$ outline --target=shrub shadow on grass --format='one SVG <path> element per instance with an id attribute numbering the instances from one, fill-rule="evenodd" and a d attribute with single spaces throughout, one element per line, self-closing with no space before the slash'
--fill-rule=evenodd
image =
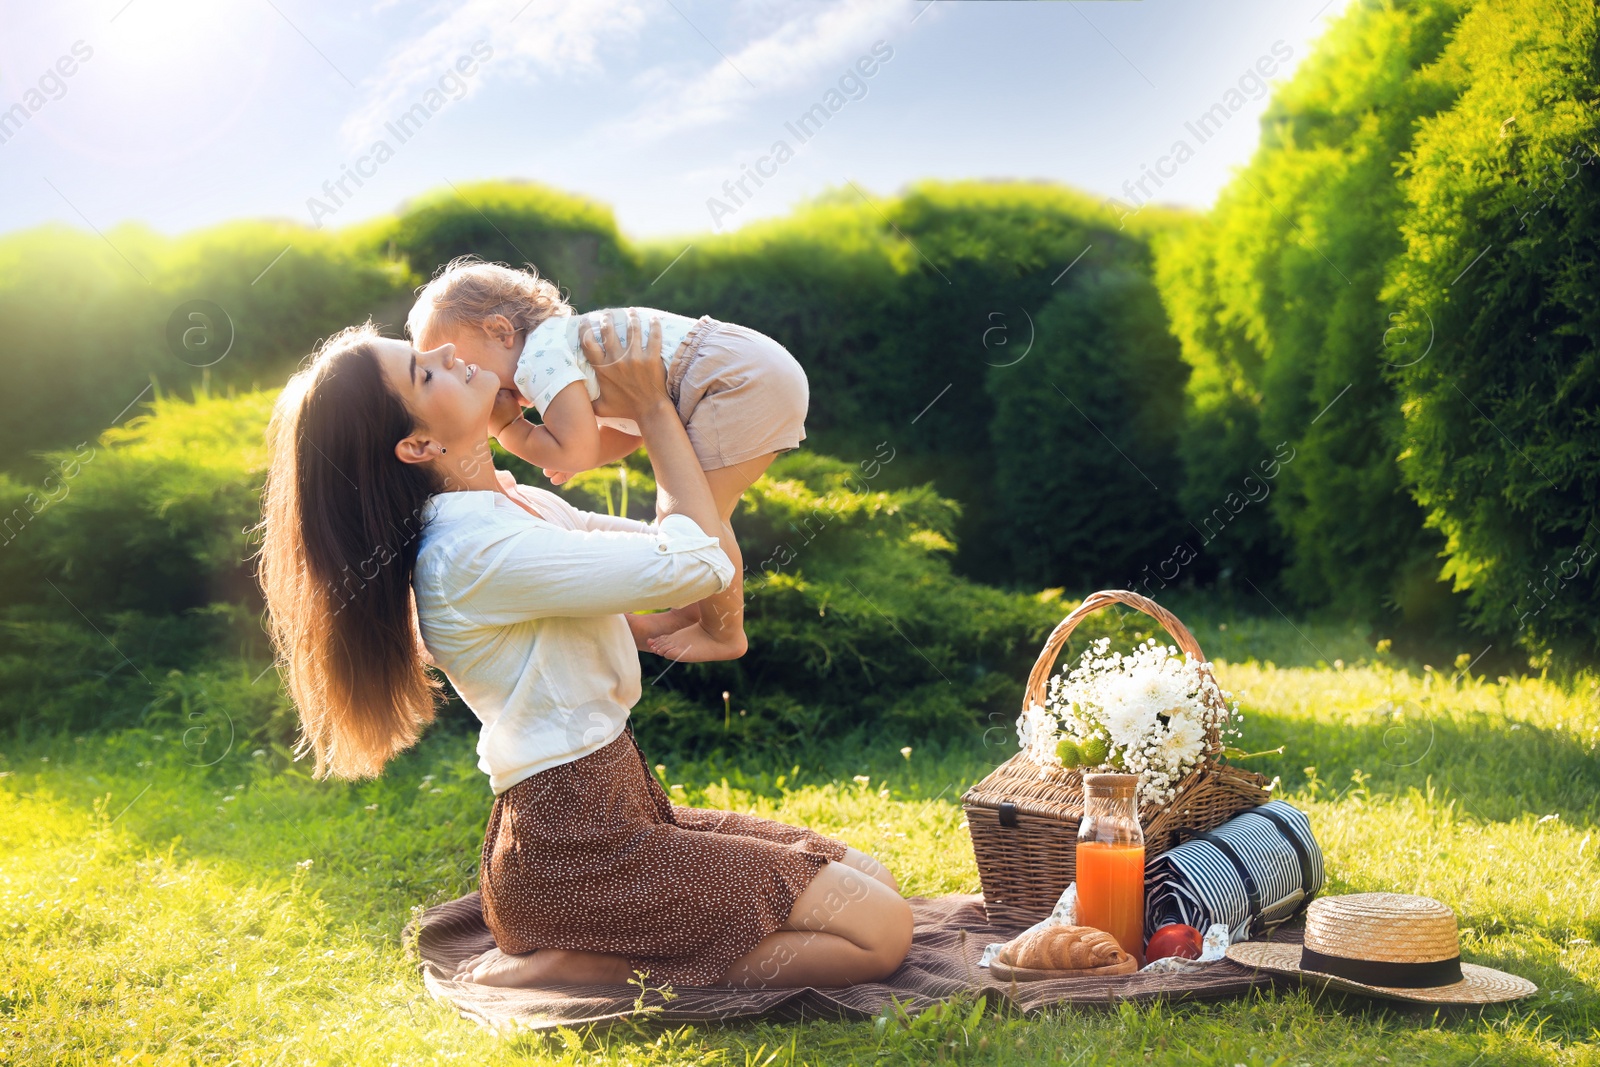
<path id="1" fill-rule="evenodd" d="M 1564 822 L 1592 824 L 1600 820 L 1600 759 L 1570 732 L 1522 722 L 1508 722 L 1480 712 L 1440 711 L 1431 713 L 1409 704 L 1397 709 L 1389 704 L 1372 709 L 1366 720 L 1354 716 L 1340 723 L 1258 712 L 1249 715 L 1249 748 L 1261 750 L 1284 746 L 1284 754 L 1243 761 L 1243 765 L 1281 779 L 1283 790 L 1321 796 L 1353 790 L 1396 797 L 1431 789 L 1458 799 L 1467 814 L 1483 820 L 1512 821 L 1524 815 L 1560 812 Z"/>

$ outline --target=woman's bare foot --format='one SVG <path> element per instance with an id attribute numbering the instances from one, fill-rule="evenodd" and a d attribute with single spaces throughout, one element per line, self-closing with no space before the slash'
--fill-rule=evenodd
<path id="1" fill-rule="evenodd" d="M 647 644 L 650 651 L 678 662 L 707 662 L 739 659 L 747 650 L 747 640 L 742 629 L 720 639 L 712 636 L 699 623 L 650 640 Z"/>
<path id="2" fill-rule="evenodd" d="M 520 955 L 510 955 L 496 948 L 461 961 L 451 980 L 488 985 L 514 987 L 534 985 L 539 973 L 546 969 L 544 960 L 538 951 Z"/>
<path id="3" fill-rule="evenodd" d="M 622 984 L 631 973 L 627 960 L 620 956 L 576 950 L 540 949 L 530 953 L 513 955 L 496 948 L 462 961 L 451 978 L 456 981 L 503 987 L 531 988 L 560 985 Z"/>
<path id="4" fill-rule="evenodd" d="M 667 635 L 698 621 L 698 612 L 690 609 L 677 608 L 667 611 L 648 614 L 629 614 L 625 616 L 637 648 L 642 651 L 649 651 L 649 641 L 654 638 Z"/>

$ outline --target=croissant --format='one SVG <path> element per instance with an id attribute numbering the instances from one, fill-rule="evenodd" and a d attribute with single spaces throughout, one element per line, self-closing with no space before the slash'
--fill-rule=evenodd
<path id="1" fill-rule="evenodd" d="M 1134 957 L 1122 949 L 1116 939 L 1109 933 L 1090 927 L 1057 924 L 1023 934 L 1007 944 L 1000 952 L 997 959 L 1008 966 L 1039 970 L 1094 970 L 1098 973 L 1130 973 L 1138 967 Z"/>

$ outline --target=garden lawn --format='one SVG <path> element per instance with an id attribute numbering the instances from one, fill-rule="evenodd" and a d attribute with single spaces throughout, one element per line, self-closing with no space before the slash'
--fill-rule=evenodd
<path id="1" fill-rule="evenodd" d="M 500 1038 L 429 999 L 399 937 L 414 912 L 472 889 L 489 796 L 466 735 L 438 732 L 373 783 L 315 783 L 275 752 L 233 750 L 212 766 L 195 766 L 221 735 L 141 730 L 6 745 L 0 766 L 0 1063 L 390 1064 L 554 1062 L 761 1064 L 929 1061 L 1236 1064 L 1600 1064 L 1600 771 L 1596 681 L 1484 680 L 1465 673 L 1402 669 L 1380 661 L 1376 665 L 1311 667 L 1222 664 L 1221 680 L 1243 700 L 1246 747 L 1286 749 L 1252 761 L 1308 812 L 1328 858 L 1329 892 L 1395 890 L 1433 895 L 1458 910 L 1466 959 L 1529 976 L 1542 990 L 1534 999 L 1477 1013 L 1445 1014 L 1294 990 L 1219 1004 L 1058 1012 L 1036 1019 L 962 1015 L 877 1027 L 869 1022 L 668 1027 L 642 1017 L 609 1030 Z M 751 754 L 734 763 L 663 761 L 657 772 L 681 803 L 736 808 L 811 826 L 884 858 L 910 895 L 977 891 L 978 880 L 958 795 L 1014 749 L 1015 737 L 996 729 L 967 748 L 937 752 L 908 737 L 818 748 L 798 758 Z"/>

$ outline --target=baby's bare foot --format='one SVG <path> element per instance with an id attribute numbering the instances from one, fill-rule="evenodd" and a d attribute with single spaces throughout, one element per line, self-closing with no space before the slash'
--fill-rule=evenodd
<path id="1" fill-rule="evenodd" d="M 708 662 L 730 660 L 740 658 L 747 651 L 747 640 L 741 629 L 729 636 L 718 639 L 707 633 L 699 623 L 653 639 L 648 642 L 648 650 L 678 662 Z"/>
<path id="2" fill-rule="evenodd" d="M 626 614 L 625 619 L 636 648 L 641 651 L 649 651 L 648 642 L 652 636 L 649 632 L 648 616 Z"/>
<path id="3" fill-rule="evenodd" d="M 630 614 L 625 616 L 637 648 L 643 651 L 649 651 L 648 643 L 651 639 L 669 634 L 684 627 L 690 621 L 677 615 L 677 608 L 672 611 L 660 612 L 652 614 Z"/>

